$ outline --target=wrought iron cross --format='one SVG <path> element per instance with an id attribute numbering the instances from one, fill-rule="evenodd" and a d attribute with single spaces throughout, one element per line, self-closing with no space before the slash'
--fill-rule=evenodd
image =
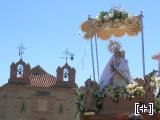
<path id="1" fill-rule="evenodd" d="M 74 60 L 74 55 L 75 54 L 71 53 L 67 48 L 63 53 L 65 57 L 61 57 L 61 59 L 65 59 L 67 64 L 68 60 L 68 59 L 73 60 Z"/>
<path id="2" fill-rule="evenodd" d="M 19 51 L 19 55 L 22 60 L 22 56 L 24 53 L 24 49 L 26 49 L 23 45 L 22 43 L 19 47 L 17 47 Z"/>

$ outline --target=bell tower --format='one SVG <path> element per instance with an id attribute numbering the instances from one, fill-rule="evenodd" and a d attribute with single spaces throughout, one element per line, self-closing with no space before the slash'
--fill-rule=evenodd
<path id="1" fill-rule="evenodd" d="M 25 63 L 21 58 L 17 63 L 12 63 L 10 67 L 10 78 L 8 82 L 10 83 L 8 84 L 24 84 L 22 85 L 26 84 L 30 84 L 30 77 L 29 79 L 30 73 L 30 65 Z"/>
<path id="2" fill-rule="evenodd" d="M 67 63 L 62 67 L 59 66 L 57 69 L 57 77 L 56 86 L 67 87 L 75 87 L 75 77 L 76 71 L 73 67 L 72 69 Z"/>
<path id="3" fill-rule="evenodd" d="M 73 68 L 70 66 L 69 66 L 67 62 L 69 61 L 67 60 L 72 60 L 74 59 L 74 55 L 67 49 L 62 53 L 66 56 L 61 58 L 64 59 L 65 59 L 66 62 L 64 66 L 60 67 L 60 65 L 57 69 L 57 77 L 56 86 L 67 87 L 75 87 L 76 83 L 75 85 L 75 76 L 76 72 L 75 68 Z"/>
<path id="4" fill-rule="evenodd" d="M 24 49 L 25 49 L 22 44 L 17 48 L 19 49 L 19 53 L 20 59 L 17 63 L 12 63 L 10 67 L 10 77 L 8 83 L 11 84 L 21 84 L 25 85 L 26 84 L 30 84 L 30 77 L 29 79 L 30 73 L 30 65 L 25 63 L 22 59 L 22 55 L 24 54 Z"/>

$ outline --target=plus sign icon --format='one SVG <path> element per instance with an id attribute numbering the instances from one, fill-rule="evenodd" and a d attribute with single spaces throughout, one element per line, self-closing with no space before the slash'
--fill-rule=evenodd
<path id="1" fill-rule="evenodd" d="M 142 104 L 141 107 L 139 103 L 135 103 L 135 115 L 139 115 L 139 112 L 144 113 L 147 111 L 148 112 L 149 110 L 149 115 L 153 115 L 153 103 L 149 103 L 149 104 L 148 108 L 145 104 Z"/>

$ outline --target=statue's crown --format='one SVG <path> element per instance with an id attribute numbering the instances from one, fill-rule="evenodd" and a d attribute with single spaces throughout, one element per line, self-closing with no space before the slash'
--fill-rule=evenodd
<path id="1" fill-rule="evenodd" d="M 108 49 L 111 53 L 115 53 L 116 51 L 120 51 L 121 47 L 120 43 L 116 40 L 110 40 L 109 42 Z"/>

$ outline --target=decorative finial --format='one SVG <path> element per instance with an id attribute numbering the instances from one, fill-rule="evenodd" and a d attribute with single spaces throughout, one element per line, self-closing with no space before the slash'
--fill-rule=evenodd
<path id="1" fill-rule="evenodd" d="M 63 52 L 64 56 L 65 57 L 61 57 L 61 59 L 65 59 L 67 64 L 69 58 L 71 61 L 74 60 L 74 54 L 72 53 L 67 49 Z"/>
<path id="2" fill-rule="evenodd" d="M 19 51 L 19 55 L 22 60 L 22 56 L 24 53 L 24 49 L 26 49 L 23 45 L 22 43 L 19 47 L 17 47 Z"/>

